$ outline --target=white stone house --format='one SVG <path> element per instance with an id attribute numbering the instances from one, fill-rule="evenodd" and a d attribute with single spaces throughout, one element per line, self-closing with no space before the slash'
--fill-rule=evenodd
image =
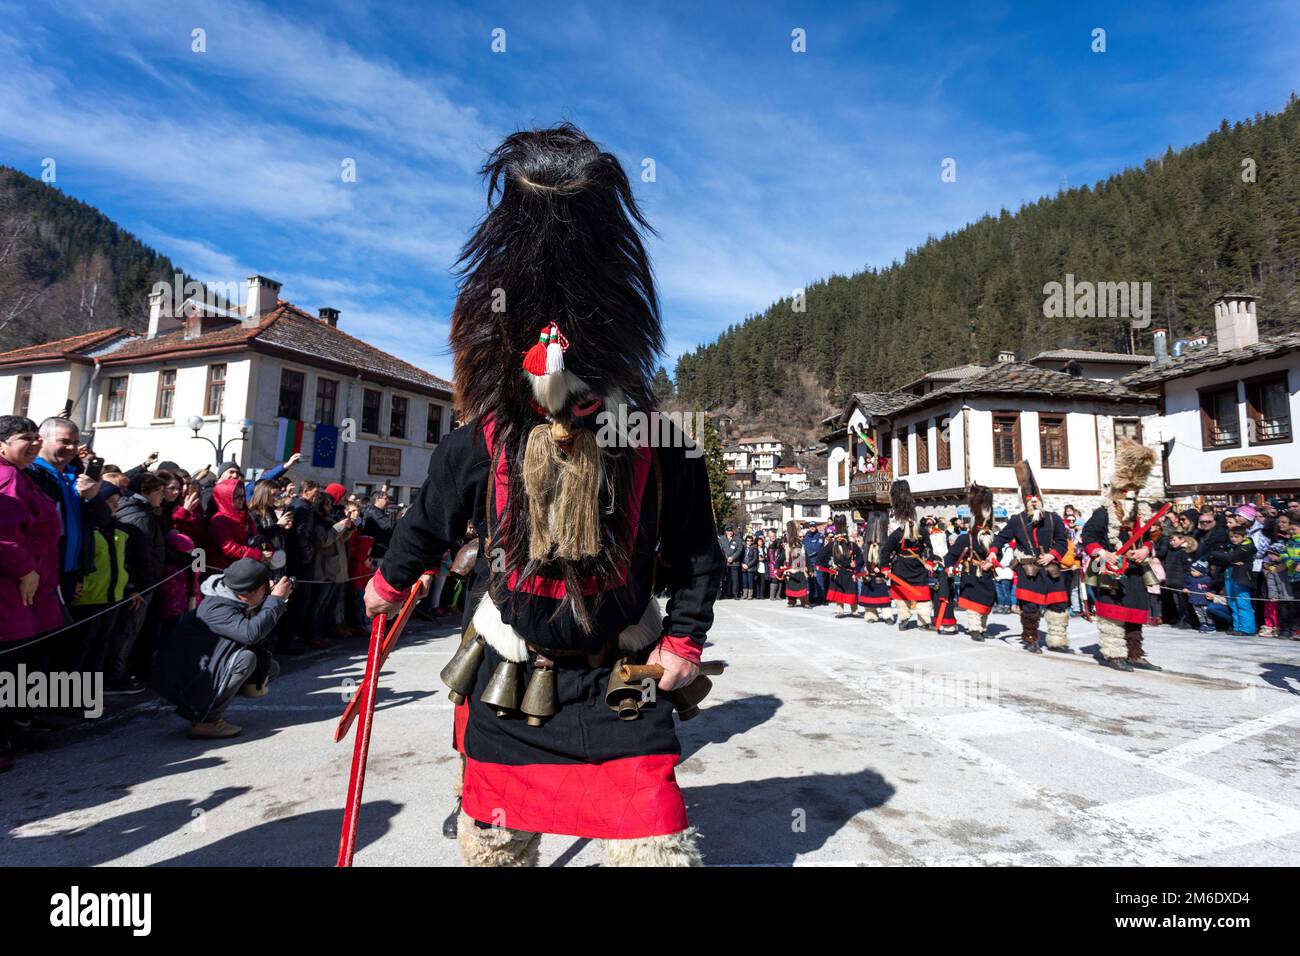
<path id="1" fill-rule="evenodd" d="M 1160 413 L 1143 422 L 1151 440 L 1161 444 L 1166 493 L 1189 501 L 1201 497 L 1233 503 L 1255 500 L 1257 495 L 1288 499 L 1300 497 L 1300 446 L 1295 433 L 1300 420 L 1300 330 L 1260 340 L 1254 296 L 1228 293 L 1215 304 L 1216 337 L 1205 347 L 1188 349 L 1176 357 L 1165 354 L 1163 337 L 1158 333 L 1156 364 L 1122 379 L 1123 386 L 1154 394 Z"/>
<path id="2" fill-rule="evenodd" d="M 0 354 L 0 407 L 43 419 L 72 401 L 72 416 L 100 456 L 125 468 L 139 463 L 153 451 L 191 470 L 219 460 L 234 460 L 253 474 L 282 461 L 277 442 L 280 418 L 302 422 L 301 461 L 294 474 L 368 493 L 387 482 L 398 502 L 407 503 L 425 478 L 432 449 L 453 426 L 450 383 L 341 331 L 338 310 L 323 308 L 316 317 L 279 298 L 280 283 L 258 276 L 249 278 L 247 304 L 239 309 L 218 309 L 190 300 L 170 311 L 159 294 L 152 297 L 148 331 L 142 335 L 118 328 Z M 317 425 L 343 426 L 347 418 L 356 423 L 355 441 L 339 441 L 331 468 L 312 465 Z"/>

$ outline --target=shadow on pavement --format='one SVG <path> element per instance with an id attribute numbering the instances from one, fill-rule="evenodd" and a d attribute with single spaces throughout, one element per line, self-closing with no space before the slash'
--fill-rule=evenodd
<path id="1" fill-rule="evenodd" d="M 782 700 L 772 695 L 755 695 L 729 700 L 715 705 L 703 704 L 699 718 L 685 723 L 678 723 L 677 730 L 682 746 L 682 760 L 687 759 L 708 744 L 719 744 L 762 724 L 771 718 L 782 705 Z"/>
<path id="2" fill-rule="evenodd" d="M 701 847 L 707 865 L 748 864 L 790 866 L 802 855 L 818 850 L 858 814 L 884 805 L 897 790 L 874 770 L 867 769 L 849 774 L 813 774 L 684 788 L 690 820 L 701 831 Z"/>
<path id="3" fill-rule="evenodd" d="M 342 820 L 342 808 L 278 817 L 154 865 L 161 866 L 298 866 L 333 867 L 337 858 Z M 392 820 L 404 805 L 388 801 L 364 802 L 361 812 L 356 844 L 357 852 L 380 839 L 390 830 Z M 216 820 L 209 827 L 209 832 L 217 826 Z"/>

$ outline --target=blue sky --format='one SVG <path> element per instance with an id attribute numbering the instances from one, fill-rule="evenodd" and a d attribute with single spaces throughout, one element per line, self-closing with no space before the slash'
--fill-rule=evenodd
<path id="1" fill-rule="evenodd" d="M 450 265 L 485 203 L 476 171 L 487 151 L 512 129 L 571 119 L 622 159 L 660 236 L 650 244 L 663 299 L 669 370 L 677 356 L 819 276 L 887 265 L 926 239 L 1070 185 L 1080 185 L 1203 137 L 1222 121 L 1280 109 L 1300 83 L 1300 4 L 1284 2 L 1059 5 L 1055 3 L 895 4 L 632 3 L 280 3 L 0 2 L 0 161 L 39 177 L 44 157 L 57 160 L 57 186 L 102 211 L 202 279 L 236 283 L 256 271 L 284 282 L 283 296 L 312 311 L 326 305 L 342 309 L 341 327 L 445 376 L 447 322 L 455 291 Z M 347 157 L 356 160 L 357 182 L 344 183 L 339 170 Z M 956 159 L 956 182 L 940 182 L 943 159 Z M 1106 30 L 1106 53 L 1091 52 L 1093 28 Z M 193 29 L 206 31 L 206 53 L 192 52 Z M 790 49 L 795 28 L 806 30 L 806 53 Z M 492 53 L 492 31 L 505 30 L 506 52 Z M 656 182 L 639 180 L 645 158 L 655 162 Z"/>

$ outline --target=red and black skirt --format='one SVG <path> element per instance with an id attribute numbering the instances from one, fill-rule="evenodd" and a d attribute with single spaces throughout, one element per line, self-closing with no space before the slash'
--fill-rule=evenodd
<path id="1" fill-rule="evenodd" d="M 1149 596 L 1144 583 L 1141 569 L 1136 568 L 1118 576 L 1103 575 L 1094 589 L 1096 612 L 1100 617 L 1129 624 L 1144 624 L 1149 618 Z"/>
<path id="2" fill-rule="evenodd" d="M 872 574 L 863 576 L 861 579 L 858 603 L 871 607 L 880 607 L 890 605 L 891 601 L 889 585 L 885 578 L 879 575 Z"/>
<path id="3" fill-rule="evenodd" d="M 807 577 L 804 572 L 791 572 L 784 578 L 785 586 L 785 596 L 788 598 L 806 598 L 808 594 Z"/>
<path id="4" fill-rule="evenodd" d="M 1044 568 L 1039 568 L 1036 574 L 1031 577 L 1025 575 L 1021 570 L 1017 569 L 1015 595 L 1021 605 L 1034 604 L 1045 610 L 1069 610 L 1069 597 L 1066 588 L 1066 575 L 1062 573 L 1054 579 Z"/>
<path id="5" fill-rule="evenodd" d="M 682 753 L 674 728 L 673 706 L 665 698 L 643 705 L 640 719 L 623 722 L 603 701 L 612 667 L 590 668 L 574 663 L 582 658 L 556 660 L 556 691 L 560 709 L 540 727 L 529 727 L 522 714 L 501 718 L 479 699 L 502 657 L 488 646 L 473 692 L 455 710 L 455 746 L 465 757 L 462 807 L 470 818 L 484 823 L 522 831 L 607 839 L 632 839 L 680 832 L 688 826 L 685 803 L 673 771 Z M 534 670 L 531 660 L 524 664 L 524 686 Z"/>
<path id="6" fill-rule="evenodd" d="M 929 580 L 929 573 L 923 562 L 916 558 L 906 557 L 894 560 L 889 573 L 891 599 L 911 602 L 930 601 L 932 596 Z"/>
<path id="7" fill-rule="evenodd" d="M 826 599 L 828 603 L 844 604 L 852 606 L 856 604 L 858 600 L 853 572 L 848 569 L 841 569 L 834 572 L 828 584 Z"/>
<path id="8" fill-rule="evenodd" d="M 958 607 L 981 615 L 990 613 L 997 601 L 995 578 L 993 574 L 976 572 L 962 575 Z"/>

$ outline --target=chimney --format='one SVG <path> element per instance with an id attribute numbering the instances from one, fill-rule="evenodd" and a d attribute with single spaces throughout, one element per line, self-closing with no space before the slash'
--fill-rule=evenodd
<path id="1" fill-rule="evenodd" d="M 248 284 L 247 305 L 245 311 L 245 319 L 251 321 L 258 321 L 273 310 L 276 306 L 281 283 L 260 275 L 255 275 L 248 278 Z"/>
<path id="2" fill-rule="evenodd" d="M 999 364 L 1012 363 L 1016 362 L 1016 355 L 1014 351 L 1005 350 L 998 353 L 997 361 Z"/>
<path id="3" fill-rule="evenodd" d="M 340 314 L 339 309 L 324 307 L 318 309 L 320 318 L 323 322 L 333 328 L 337 327 Z"/>
<path id="4" fill-rule="evenodd" d="M 173 309 L 171 302 L 172 294 L 170 289 L 165 290 L 156 288 L 149 296 L 149 320 L 147 334 L 147 338 L 153 338 L 162 332 L 173 330 L 182 326 L 183 322 L 175 317 Z"/>
<path id="5" fill-rule="evenodd" d="M 1153 330 L 1154 360 L 1154 365 L 1161 365 L 1167 364 L 1170 360 L 1168 348 L 1168 330 L 1163 328 Z"/>
<path id="6" fill-rule="evenodd" d="M 1216 343 L 1220 353 L 1257 344 L 1259 339 L 1256 312 L 1256 296 L 1240 293 L 1224 293 L 1214 304 L 1216 335 Z"/>

